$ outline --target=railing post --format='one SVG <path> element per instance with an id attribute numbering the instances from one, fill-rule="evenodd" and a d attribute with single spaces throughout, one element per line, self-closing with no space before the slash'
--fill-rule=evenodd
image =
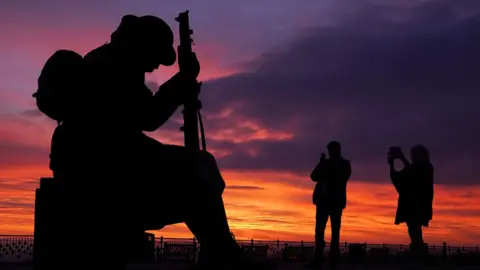
<path id="1" fill-rule="evenodd" d="M 445 242 L 443 242 L 442 255 L 444 260 L 448 259 L 447 258 L 447 243 Z"/>
<path id="2" fill-rule="evenodd" d="M 163 261 L 165 259 L 164 254 L 164 240 L 162 235 L 160 238 L 160 241 L 158 251 L 159 255 L 157 256 L 157 260 L 159 260 Z"/>
<path id="3" fill-rule="evenodd" d="M 471 249 L 472 252 L 476 252 L 476 254 L 480 254 L 480 246 L 472 246 L 470 247 L 462 245 L 463 246 L 452 246 L 444 242 L 438 247 L 434 244 L 428 247 L 426 243 L 424 248 L 430 248 L 430 250 L 436 253 L 440 253 L 442 257 L 445 261 L 449 261 L 449 257 L 452 253 L 461 252 L 467 252 Z M 164 254 L 165 250 L 166 242 L 171 241 L 175 244 L 175 239 L 171 239 L 167 241 L 165 237 L 161 236 L 156 239 L 155 247 L 156 245 L 155 251 L 156 259 L 160 261 L 160 260 L 164 259 L 162 255 Z M 2 239 L 5 237 L 0 235 L 0 243 L 7 243 L 28 241 L 18 236 L 16 237 L 15 241 L 11 238 Z M 280 244 L 281 240 L 277 239 L 278 240 L 270 241 L 270 243 L 276 242 L 277 253 L 278 252 L 280 256 L 277 258 L 281 259 L 281 251 L 284 245 L 286 249 L 289 243 L 283 242 L 282 244 L 282 248 L 280 248 Z M 189 239 L 193 240 L 192 241 L 194 246 L 198 251 L 200 247 L 197 239 L 194 237 Z M 300 240 L 302 249 L 307 248 L 306 242 L 304 240 Z M 396 248 L 400 247 L 400 251 L 404 252 L 404 244 L 395 245 Z M 345 251 L 346 255 L 348 251 L 348 242 L 344 241 Z M 251 237 L 250 244 L 253 248 L 255 244 L 255 240 Z M 11 259 L 19 260 L 23 258 L 18 257 L 24 255 L 15 255 L 16 257 Z M 382 242 L 382 248 L 389 248 L 385 242 Z M 361 243 L 367 248 L 369 244 L 367 242 Z M 185 239 L 181 240 L 185 242 Z M 198 256 L 198 253 L 194 255 Z"/>
<path id="4" fill-rule="evenodd" d="M 156 240 L 154 237 L 155 245 L 155 259 L 156 261 L 160 261 L 161 259 L 161 247 L 159 244 L 158 246 Z"/>
<path id="5" fill-rule="evenodd" d="M 194 256 L 193 261 L 195 262 L 197 261 L 198 251 L 197 241 L 195 235 L 192 240 L 193 240 L 194 250 Z"/>

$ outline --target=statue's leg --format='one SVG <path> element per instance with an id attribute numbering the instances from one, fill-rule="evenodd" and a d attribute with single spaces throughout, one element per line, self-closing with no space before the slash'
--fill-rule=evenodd
<path id="1" fill-rule="evenodd" d="M 221 257 L 225 257 L 227 250 L 240 249 L 231 236 L 222 196 L 225 185 L 216 163 L 215 158 L 207 152 L 200 151 L 192 152 L 180 146 L 162 144 L 151 138 L 145 136 L 141 151 L 136 155 L 141 166 L 137 171 L 143 173 L 142 180 L 151 182 L 144 184 L 151 187 L 155 186 L 156 192 L 163 195 L 158 197 L 161 201 L 168 200 L 174 200 L 176 206 L 174 211 L 181 211 L 185 219 L 186 224 L 199 241 L 203 254 L 209 253 Z M 170 211 L 169 215 L 176 215 Z M 168 205 L 172 205 L 171 201 Z"/>
<path id="2" fill-rule="evenodd" d="M 86 184 L 82 186 L 73 186 L 74 190 L 69 191 L 65 203 L 70 208 L 65 213 L 63 217 L 70 225 L 64 229 L 65 233 L 74 235 L 74 242 L 69 246 L 62 246 L 60 247 L 64 253 L 61 259 L 58 263 L 59 268 L 55 267 L 52 269 L 66 269 L 79 270 L 96 268 L 103 269 L 121 270 L 126 269 L 125 253 L 125 247 L 122 247 L 124 241 L 121 236 L 124 232 L 122 219 L 119 213 L 123 210 L 116 207 L 117 206 L 108 194 L 108 190 L 97 185 L 90 187 Z M 87 179 L 94 183 L 103 179 L 103 177 Z"/>
<path id="3" fill-rule="evenodd" d="M 181 211 L 185 218 L 185 222 L 195 236 L 199 240 L 202 257 L 207 263 L 207 267 L 214 269 L 222 269 L 226 264 L 235 269 L 266 269 L 271 267 L 261 264 L 257 267 L 246 258 L 240 247 L 231 235 L 222 195 L 225 184 L 214 157 L 210 153 L 202 151 L 193 152 L 181 146 L 164 145 L 150 138 L 146 138 L 145 150 L 142 155 L 147 153 L 148 169 L 142 170 L 152 175 L 143 178 L 157 181 L 158 192 L 162 194 L 169 194 L 167 198 L 175 198 L 175 205 L 181 205 L 176 207 L 174 211 Z M 172 205 L 171 201 L 166 205 Z"/>
<path id="4" fill-rule="evenodd" d="M 214 157 L 209 152 L 197 152 L 193 153 L 188 151 L 184 147 L 165 145 L 166 151 L 170 159 L 169 163 L 174 160 L 177 165 L 170 164 L 172 168 L 182 168 L 186 175 L 180 176 L 179 183 L 179 188 L 184 193 L 188 194 L 186 205 L 186 224 L 189 228 L 196 236 L 200 242 L 203 258 L 217 261 L 221 259 L 225 259 L 232 253 L 238 252 L 240 248 L 231 236 L 227 217 L 222 196 L 225 185 L 223 178 L 220 173 Z M 189 167 L 194 169 L 184 169 Z M 191 164 L 192 161 L 197 164 Z"/>

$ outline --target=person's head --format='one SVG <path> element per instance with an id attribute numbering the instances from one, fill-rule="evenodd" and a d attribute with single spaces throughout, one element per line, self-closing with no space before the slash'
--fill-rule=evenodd
<path id="1" fill-rule="evenodd" d="M 176 60 L 176 53 L 173 47 L 174 35 L 170 27 L 161 19 L 157 17 L 148 15 L 140 17 L 132 15 L 125 15 L 122 19 L 119 26 L 111 36 L 111 43 L 121 48 L 123 52 L 126 56 L 136 67 L 144 72 L 152 72 L 161 65 L 170 66 L 174 64 Z"/>
<path id="2" fill-rule="evenodd" d="M 331 141 L 327 146 L 328 151 L 330 159 L 331 158 L 336 158 L 341 156 L 341 146 L 339 142 L 335 141 Z"/>
<path id="3" fill-rule="evenodd" d="M 430 162 L 430 157 L 428 149 L 424 146 L 419 144 L 412 147 L 410 153 L 411 159 L 413 164 L 428 163 Z"/>

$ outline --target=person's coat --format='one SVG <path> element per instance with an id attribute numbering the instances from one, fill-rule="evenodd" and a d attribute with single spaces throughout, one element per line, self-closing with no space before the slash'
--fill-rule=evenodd
<path id="1" fill-rule="evenodd" d="M 341 209 L 345 209 L 347 200 L 346 193 L 347 183 L 351 175 L 351 166 L 350 161 L 342 158 L 336 159 L 331 159 L 329 158 L 319 163 L 315 168 L 311 174 L 312 181 L 316 182 L 312 200 L 314 205 L 326 205 L 330 208 Z"/>
<path id="2" fill-rule="evenodd" d="M 430 220 L 432 219 L 433 213 L 434 179 L 433 181 L 434 168 L 431 163 L 416 165 L 410 165 L 399 171 L 393 171 L 391 174 L 391 179 L 399 195 L 398 200 L 398 204 L 395 219 L 395 224 L 400 224 L 404 222 L 411 223 L 418 223 L 424 226 L 428 226 Z"/>

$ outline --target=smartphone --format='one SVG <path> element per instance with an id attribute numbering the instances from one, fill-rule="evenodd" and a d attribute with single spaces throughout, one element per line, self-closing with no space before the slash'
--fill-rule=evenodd
<path id="1" fill-rule="evenodd" d="M 401 147 L 395 146 L 393 146 L 389 148 L 389 153 L 388 153 L 390 157 L 395 158 L 396 158 L 400 157 L 402 152 Z"/>
<path id="2" fill-rule="evenodd" d="M 401 147 L 395 146 L 393 146 L 389 148 L 389 151 L 387 155 L 387 159 L 389 164 L 391 164 L 393 161 L 394 160 L 400 157 L 402 152 Z"/>

